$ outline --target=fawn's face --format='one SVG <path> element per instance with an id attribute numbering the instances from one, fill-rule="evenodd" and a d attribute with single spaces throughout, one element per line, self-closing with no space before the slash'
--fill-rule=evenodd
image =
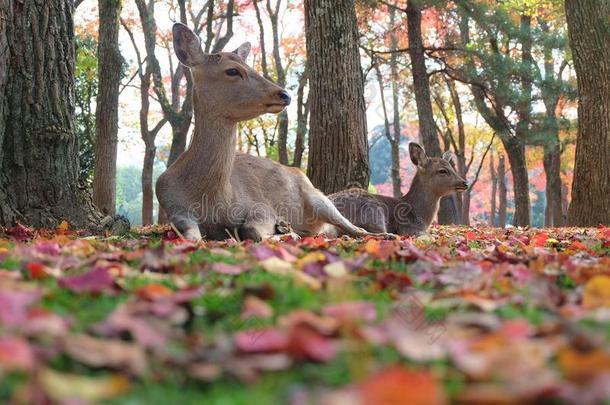
<path id="1" fill-rule="evenodd" d="M 201 109 L 212 115 L 222 117 L 235 122 L 249 120 L 266 113 L 280 113 L 290 104 L 291 98 L 285 90 L 268 80 L 248 66 L 245 62 L 250 51 L 250 43 L 245 43 L 234 52 L 205 55 L 201 47 L 200 42 L 196 35 L 187 27 L 181 24 L 175 24 L 173 28 L 173 39 L 175 52 L 181 63 L 190 68 L 192 75 L 194 87 L 194 104 L 196 112 Z"/>
<path id="2" fill-rule="evenodd" d="M 427 157 L 425 151 L 418 144 L 412 143 L 409 146 L 411 159 L 417 167 L 417 174 L 420 178 L 424 186 L 437 196 L 441 197 L 449 195 L 455 192 L 461 192 L 468 189 L 468 184 L 455 170 L 451 163 L 454 158 L 453 154 L 449 152 L 444 154 L 442 158 L 434 157 Z"/>

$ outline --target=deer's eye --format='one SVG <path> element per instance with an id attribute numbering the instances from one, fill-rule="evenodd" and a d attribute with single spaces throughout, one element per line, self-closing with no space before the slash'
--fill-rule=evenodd
<path id="1" fill-rule="evenodd" d="M 445 169 L 440 169 L 438 172 L 439 174 L 444 175 L 448 175 L 449 173 L 449 171 Z"/>
<path id="2" fill-rule="evenodd" d="M 237 76 L 241 76 L 241 75 L 238 69 L 232 68 L 233 69 L 229 69 L 225 72 L 228 76 L 233 77 Z"/>

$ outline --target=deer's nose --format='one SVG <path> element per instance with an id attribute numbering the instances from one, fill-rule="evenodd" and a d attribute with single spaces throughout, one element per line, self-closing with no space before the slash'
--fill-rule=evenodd
<path id="1" fill-rule="evenodd" d="M 291 101 L 291 97 L 285 90 L 281 90 L 278 94 L 278 95 L 284 102 L 286 106 L 290 105 Z"/>

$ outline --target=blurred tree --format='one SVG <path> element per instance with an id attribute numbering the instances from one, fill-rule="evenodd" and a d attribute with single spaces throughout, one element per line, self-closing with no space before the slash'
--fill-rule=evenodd
<path id="1" fill-rule="evenodd" d="M 123 60 L 119 46 L 119 33 L 120 27 L 119 18 L 122 7 L 122 0 L 99 0 L 98 4 L 99 16 L 98 71 L 98 91 L 96 105 L 96 126 L 95 157 L 93 183 L 93 200 L 97 207 L 105 214 L 113 217 L 116 212 L 116 173 L 118 138 L 118 115 L 119 91 L 123 68 Z"/>
<path id="2" fill-rule="evenodd" d="M 151 129 L 149 123 L 151 80 L 153 70 L 151 64 L 148 59 L 144 60 L 132 30 L 128 23 L 124 20 L 120 20 L 122 25 L 129 35 L 136 57 L 138 67 L 136 73 L 140 81 L 140 99 L 141 105 L 139 117 L 140 133 L 145 146 L 145 150 L 141 176 L 142 196 L 141 224 L 146 226 L 154 223 L 153 211 L 154 200 L 153 171 L 157 149 L 155 144 L 157 136 L 167 121 L 166 117 L 162 119 Z"/>
<path id="3" fill-rule="evenodd" d="M 94 102 L 97 96 L 98 86 L 98 61 L 96 53 L 97 47 L 97 40 L 91 36 L 83 34 L 76 36 L 75 98 L 76 102 L 75 119 L 75 133 L 78 140 L 79 162 L 80 171 L 79 174 L 79 181 L 90 186 L 93 178 L 94 150 L 96 131 L 96 123 L 94 107 Z"/>

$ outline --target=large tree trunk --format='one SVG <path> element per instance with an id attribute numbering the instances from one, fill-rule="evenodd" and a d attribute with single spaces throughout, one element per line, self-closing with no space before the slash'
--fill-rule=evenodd
<path id="1" fill-rule="evenodd" d="M 419 129 L 420 139 L 428 155 L 440 157 L 442 153 L 436 130 L 431 100 L 430 85 L 429 78 L 425 62 L 425 58 L 422 33 L 421 29 L 422 17 L 422 10 L 418 0 L 409 0 L 407 4 L 407 9 L 409 48 L 409 54 L 411 59 L 414 90 L 419 121 Z M 439 223 L 444 224 L 454 224 L 458 222 L 458 214 L 454 195 L 442 199 L 440 205 L 438 216 Z"/>
<path id="2" fill-rule="evenodd" d="M 610 0 L 587 1 L 577 0 L 566 0 L 565 4 L 572 51 L 574 58 L 574 64 L 578 79 L 579 104 L 578 108 L 579 130 L 577 142 L 575 170 L 572 194 L 572 201 L 569 212 L 569 221 L 572 226 L 596 226 L 600 224 L 610 225 L 610 70 L 610 33 L 608 17 L 610 13 Z"/>
<path id="3" fill-rule="evenodd" d="M 105 214 L 113 217 L 116 213 L 116 175 L 118 132 L 118 114 L 119 92 L 123 59 L 119 47 L 119 33 L 120 25 L 119 18 L 122 6 L 122 2 L 118 0 L 99 0 L 99 34 L 98 57 L 99 86 L 97 98 L 95 156 L 93 187 L 93 198 L 95 205 Z"/>
<path id="4" fill-rule="evenodd" d="M 308 174 L 314 185 L 326 193 L 333 193 L 351 186 L 368 187 L 369 177 L 366 112 L 364 97 L 364 85 L 360 62 L 359 43 L 354 0 L 305 0 L 305 6 L 308 64 L 310 71 L 310 90 L 311 110 L 309 148 Z"/>
<path id="5" fill-rule="evenodd" d="M 44 2 L 24 1 L 0 1 L 0 224 L 9 225 L 18 220 L 34 226 L 54 227 L 62 220 L 68 220 L 72 226 L 82 228 L 98 225 L 101 217 L 92 205 L 90 195 L 78 185 L 78 149 L 73 127 L 74 111 L 74 60 L 73 4 L 71 0 L 49 0 Z"/>

